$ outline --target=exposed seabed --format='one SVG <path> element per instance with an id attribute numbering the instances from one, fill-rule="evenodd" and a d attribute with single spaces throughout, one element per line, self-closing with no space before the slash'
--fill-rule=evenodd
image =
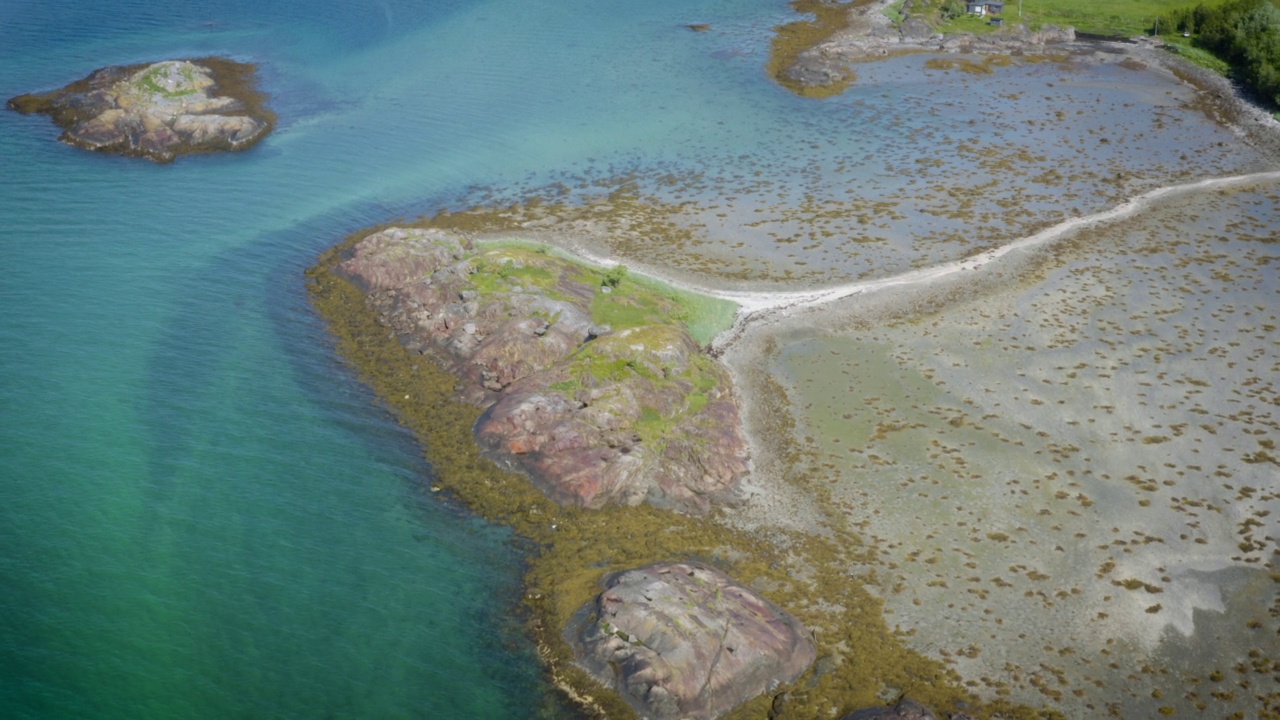
<path id="1" fill-rule="evenodd" d="M 875 544 L 889 620 L 920 650 L 942 658 L 988 692 L 1031 704 L 1045 702 L 1079 718 L 1114 710 L 1128 717 L 1201 710 L 1214 717 L 1275 707 L 1280 639 L 1280 544 L 1280 472 L 1274 449 L 1280 435 L 1275 378 L 1280 367 L 1280 285 L 1277 281 L 1280 174 L 1211 180 L 1148 193 L 1113 210 L 1057 226 L 941 272 L 916 271 L 864 294 L 849 286 L 799 300 L 785 316 L 745 329 L 725 355 L 748 390 L 773 381 L 785 385 L 802 460 L 769 457 L 770 443 L 761 440 L 762 462 L 792 488 L 819 484 L 824 493 L 766 499 L 766 488 L 742 519 L 749 524 L 797 514 L 787 505 L 824 500 L 820 522 L 856 531 Z"/>

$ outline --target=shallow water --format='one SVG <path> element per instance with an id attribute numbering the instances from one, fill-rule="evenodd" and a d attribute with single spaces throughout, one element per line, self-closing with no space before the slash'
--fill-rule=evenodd
<path id="1" fill-rule="evenodd" d="M 527 4 L 497 1 L 252 3 L 227 0 L 212 4 L 122 2 L 0 5 L 0 96 L 58 87 L 102 65 L 217 53 L 257 63 L 281 125 L 274 135 L 248 153 L 183 159 L 167 167 L 88 153 L 54 142 L 58 131 L 43 118 L 0 113 L 0 244 L 7 262 L 0 279 L 0 468 L 0 715 L 7 717 L 514 717 L 556 712 L 514 615 L 522 558 L 508 534 L 449 508 L 421 491 L 430 476 L 414 445 L 337 360 L 306 299 L 301 273 L 320 251 L 359 227 L 455 205 L 487 192 L 507 197 L 570 178 L 599 179 L 606 190 L 633 173 L 640 195 L 721 206 L 674 218 L 706 225 L 696 248 L 674 247 L 660 238 L 618 249 L 626 259 L 704 278 L 743 270 L 746 280 L 877 275 L 952 258 L 1062 214 L 1101 208 L 1127 193 L 1188 176 L 1237 173 L 1257 160 L 1231 135 L 1182 105 L 1186 91 L 1165 79 L 1107 65 L 1028 64 L 998 70 L 994 80 L 925 70 L 917 57 L 862 68 L 863 82 L 841 97 L 814 103 L 778 90 L 761 72 L 771 27 L 789 15 L 779 1 Z M 1064 125 L 1058 117 L 1086 102 L 1091 112 Z M 954 192 L 974 199 L 953 217 Z M 711 33 L 689 33 L 688 22 L 710 22 Z"/>
<path id="2" fill-rule="evenodd" d="M 606 241 L 610 249 L 630 262 L 742 289 L 881 277 L 954 260 L 1027 234 L 1047 224 L 1107 209 L 1141 192 L 1208 176 L 1226 176 L 1260 169 L 1258 154 L 1194 107 L 1196 93 L 1166 73 L 1134 69 L 1104 55 L 1018 58 L 986 75 L 930 68 L 928 55 L 912 55 L 858 65 L 860 81 L 840 96 L 818 101 L 762 93 L 763 116 L 723 117 L 716 122 L 742 133 L 728 145 L 681 143 L 684 162 L 642 162 L 609 168 L 603 175 L 625 176 L 627 189 L 652 202 L 638 209 L 611 203 L 593 217 L 608 227 L 629 229 L 670 221 L 693 232 L 675 239 L 666 234 Z M 569 188 L 602 178 L 565 176 Z"/>
<path id="3" fill-rule="evenodd" d="M 1207 716 L 1258 712 L 1256 695 L 1280 691 L 1273 673 L 1253 671 L 1250 657 L 1280 658 L 1280 589 L 1273 577 L 1280 533 L 1280 474 L 1272 451 L 1280 431 L 1275 414 L 1280 300 L 1277 189 L 1274 185 L 1165 202 L 1129 221 L 1080 233 L 1010 285 L 886 323 L 857 323 L 850 333 L 790 332 L 775 366 L 791 382 L 799 417 L 817 455 L 812 473 L 829 485 L 849 524 L 878 541 L 891 623 L 912 634 L 913 645 L 948 658 L 962 674 L 1028 703 L 1047 699 L 1079 718 L 1115 708 L 1127 717 L 1150 716 L 1166 706 L 1187 713 L 1203 701 Z M 855 301 L 841 311 L 858 316 Z"/>

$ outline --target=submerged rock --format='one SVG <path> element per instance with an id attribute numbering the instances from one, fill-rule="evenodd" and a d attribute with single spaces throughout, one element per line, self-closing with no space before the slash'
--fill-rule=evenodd
<path id="1" fill-rule="evenodd" d="M 547 254 L 519 248 L 477 250 L 457 236 L 437 230 L 389 228 L 368 235 L 353 246 L 335 269 L 365 290 L 369 303 L 405 346 L 430 355 L 461 380 L 459 398 L 486 408 L 473 432 L 493 460 L 526 473 L 549 496 L 561 504 L 597 508 L 608 504 L 633 505 L 643 502 L 688 512 L 705 512 L 715 500 L 732 500 L 735 487 L 748 470 L 747 447 L 728 371 L 702 351 L 683 326 L 669 318 L 680 306 L 627 280 L 611 294 L 599 293 L 601 273 Z"/>
<path id="2" fill-rule="evenodd" d="M 791 615 L 709 566 L 692 563 L 661 563 L 608 576 L 605 591 L 581 610 L 565 632 L 580 664 L 604 684 L 615 688 L 642 716 L 659 720 L 670 718 L 704 720 L 715 717 L 752 698 L 796 679 L 815 660 L 816 648 L 810 633 Z"/>
<path id="3" fill-rule="evenodd" d="M 184 154 L 246 149 L 266 136 L 274 126 L 274 115 L 264 108 L 264 96 L 252 88 L 253 66 L 220 58 L 206 58 L 197 60 L 171 60 L 141 65 L 105 67 L 63 88 L 47 93 L 22 95 L 9 100 L 7 106 L 20 112 L 48 114 L 64 130 L 60 140 L 86 149 L 145 157 L 164 163 Z"/>

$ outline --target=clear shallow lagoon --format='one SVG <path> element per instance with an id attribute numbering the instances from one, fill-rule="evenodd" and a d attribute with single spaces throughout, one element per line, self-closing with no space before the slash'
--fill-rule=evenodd
<path id="1" fill-rule="evenodd" d="M 476 184 L 511 193 L 571 177 L 706 175 L 709 182 L 682 195 L 726 207 L 705 218 L 709 239 L 698 252 L 734 271 L 741 258 L 764 279 L 817 266 L 822 279 L 882 273 L 953 257 L 1044 218 L 1106 206 L 1124 193 L 1192 175 L 1239 172 L 1254 160 L 1230 135 L 1165 97 L 1177 87 L 1136 72 L 1137 86 L 1116 82 L 1123 68 L 1070 69 L 1053 64 L 999 69 L 1002 94 L 1062 87 L 1062 108 L 975 97 L 976 78 L 924 73 L 920 57 L 865 68 L 861 85 L 829 102 L 803 101 L 772 86 L 761 71 L 771 27 L 788 16 L 782 2 L 344 3 L 257 3 L 11 3 L 0 7 L 0 96 L 55 88 L 103 65 L 218 53 L 257 63 L 281 121 L 277 133 L 249 153 L 184 159 L 165 167 L 61 146 L 47 119 L 0 112 L 0 245 L 6 258 L 0 293 L 0 715 L 7 717 L 524 717 L 545 706 L 546 693 L 514 613 L 521 561 L 508 535 L 426 498 L 420 453 L 335 357 L 305 297 L 302 271 L 320 251 L 356 228 L 447 206 Z M 1071 167 L 1070 159 L 1093 147 L 1091 126 L 1044 127 L 1073 104 L 1121 114 L 1136 96 L 1166 108 L 1171 135 L 1152 138 L 1154 120 L 1115 122 L 1126 149 L 1106 151 L 1106 168 L 1081 160 L 1076 179 L 1054 180 L 1028 199 L 1008 185 L 983 192 L 986 229 L 967 239 L 954 235 L 962 220 L 924 209 L 944 193 L 1016 171 L 1020 177 Z M 847 242 L 860 214 L 843 205 L 830 223 L 804 221 L 806 196 L 845 198 L 878 204 L 865 220 L 879 235 L 868 245 Z M 779 243 L 796 229 L 751 227 L 760 214 L 794 212 L 810 237 Z M 972 119 L 992 129 L 977 145 L 942 151 Z M 649 261 L 678 266 L 683 258 L 655 242 Z M 1031 202 L 1032 214 L 1009 221 L 1000 202 Z M 749 176 L 775 183 L 752 194 L 736 189 Z M 689 22 L 711 22 L 711 33 L 690 33 Z M 1116 183 L 1115 166 L 1141 177 Z M 942 185 L 917 196 L 912 183 Z M 656 180 L 640 190 L 663 197 Z"/>

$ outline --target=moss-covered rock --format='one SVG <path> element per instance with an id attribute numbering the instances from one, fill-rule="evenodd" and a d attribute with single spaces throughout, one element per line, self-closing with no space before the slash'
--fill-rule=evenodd
<path id="1" fill-rule="evenodd" d="M 460 379 L 459 397 L 486 409 L 474 428 L 477 440 L 498 463 L 524 471 L 546 494 L 562 504 L 598 508 L 608 504 L 635 505 L 644 502 L 688 512 L 704 513 L 715 500 L 731 500 L 735 486 L 748 469 L 747 448 L 728 371 L 706 355 L 674 316 L 680 311 L 673 301 L 625 279 L 625 273 L 591 268 L 534 250 L 512 246 L 475 248 L 458 235 L 435 229 L 386 228 L 357 241 L 336 269 L 368 292 L 368 300 L 406 348 L 431 356 Z"/>

